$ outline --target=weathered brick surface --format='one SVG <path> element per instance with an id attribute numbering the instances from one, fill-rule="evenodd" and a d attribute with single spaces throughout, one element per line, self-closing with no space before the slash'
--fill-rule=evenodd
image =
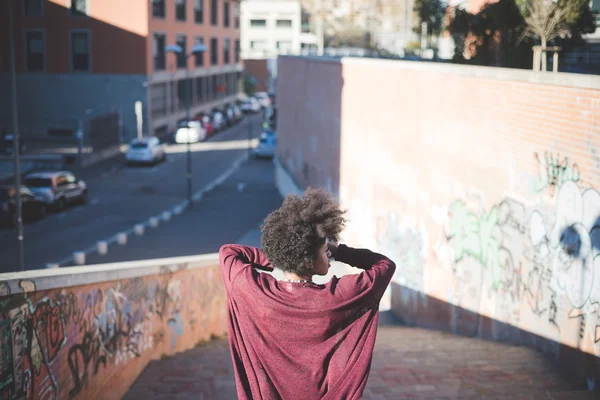
<path id="1" fill-rule="evenodd" d="M 393 309 L 408 323 L 538 347 L 591 387 L 600 387 L 600 159 L 600 78 L 566 74 L 538 74 L 526 71 L 393 61 L 352 59 L 328 60 L 282 57 L 278 67 L 278 158 L 286 170 L 303 186 L 325 186 L 337 194 L 350 220 L 344 238 L 349 244 L 377 249 L 395 260 L 399 267 L 394 279 L 396 294 Z"/>
<path id="2" fill-rule="evenodd" d="M 532 350 L 484 340 L 461 337 L 446 333 L 403 326 L 387 324 L 379 327 L 370 377 L 363 396 L 364 400 L 440 399 L 595 399 L 593 394 L 568 384 L 543 356 Z M 152 399 L 176 400 L 193 399 L 236 399 L 235 382 L 230 353 L 226 339 L 220 339 L 167 359 L 153 362 L 146 368 L 125 396 L 123 400 Z M 279 371 L 289 375 L 293 380 L 293 371 Z"/>
<path id="3" fill-rule="evenodd" d="M 212 266 L 193 268 L 188 264 L 165 265 L 160 274 L 45 290 L 36 290 L 36 279 L 0 282 L 0 400 L 22 399 L 120 399 L 150 360 L 191 348 L 201 340 L 208 339 L 211 334 L 223 334 L 226 330 L 226 300 L 216 255 Z"/>

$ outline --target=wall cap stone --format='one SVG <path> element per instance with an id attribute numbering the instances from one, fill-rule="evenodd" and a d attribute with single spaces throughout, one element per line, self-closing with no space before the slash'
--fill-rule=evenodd
<path id="1" fill-rule="evenodd" d="M 19 284 L 26 280 L 34 282 L 36 291 L 90 284 L 133 278 L 164 273 L 168 271 L 174 272 L 180 270 L 199 268 L 219 265 L 218 252 L 203 255 L 179 257 L 103 264 L 35 270 L 20 272 L 4 273 L 0 274 L 0 297 L 12 293 L 19 293 L 23 291 Z M 5 291 L 8 285 L 10 292 Z"/>
<path id="2" fill-rule="evenodd" d="M 600 90 L 600 76 L 561 72 L 556 73 L 548 72 L 535 72 L 530 70 L 453 64 L 442 62 L 426 62 L 382 59 L 371 58 L 345 57 L 338 58 L 330 57 L 302 56 L 279 56 L 283 59 L 288 59 L 296 58 L 313 61 L 346 64 L 358 64 L 373 65 L 377 64 L 382 67 L 393 68 L 404 70 L 424 71 L 470 77 L 483 78 L 506 81 L 515 81 L 558 86 Z"/>

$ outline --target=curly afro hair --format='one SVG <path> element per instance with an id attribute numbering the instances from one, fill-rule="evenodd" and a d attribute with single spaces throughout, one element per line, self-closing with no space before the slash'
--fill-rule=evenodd
<path id="1" fill-rule="evenodd" d="M 291 195 L 286 196 L 281 207 L 270 214 L 265 220 L 261 227 L 262 233 L 261 243 L 263 251 L 273 265 L 283 270 L 300 274 L 305 273 L 307 264 L 316 260 L 319 248 L 326 240 L 337 241 L 345 225 L 344 212 L 329 193 L 319 189 L 308 188 L 302 197 Z"/>

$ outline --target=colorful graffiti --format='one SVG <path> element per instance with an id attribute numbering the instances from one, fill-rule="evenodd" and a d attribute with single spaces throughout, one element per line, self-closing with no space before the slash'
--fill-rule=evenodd
<path id="1" fill-rule="evenodd" d="M 559 188 L 562 184 L 570 181 L 573 182 L 580 183 L 580 172 L 577 164 L 570 163 L 568 157 L 562 157 L 558 154 L 553 154 L 549 152 L 545 152 L 543 156 L 536 153 L 533 153 L 538 165 L 538 179 L 535 186 L 535 190 L 539 192 L 545 190 L 551 190 L 553 195 L 556 188 Z"/>
<path id="2" fill-rule="evenodd" d="M 600 193 L 593 189 L 583 189 L 573 180 L 563 180 L 557 191 L 554 208 L 527 207 L 521 202 L 508 198 L 486 211 L 477 205 L 470 205 L 460 199 L 451 205 L 444 235 L 451 250 L 443 254 L 451 254 L 449 261 L 457 281 L 455 290 L 464 292 L 490 284 L 484 291 L 497 294 L 499 307 L 510 309 L 504 315 L 505 322 L 518 324 L 523 304 L 528 304 L 529 310 L 556 329 L 560 331 L 559 313 L 564 312 L 570 318 L 582 318 L 582 338 L 587 331 L 595 344 L 600 342 Z M 481 266 L 482 274 L 462 274 L 460 269 L 473 268 L 477 265 Z M 561 309 L 557 298 L 564 295 L 568 299 L 570 310 Z M 463 265 L 468 258 L 468 266 Z"/>
<path id="3" fill-rule="evenodd" d="M 20 281 L 18 292 L 13 293 L 6 282 L 0 283 L 0 400 L 76 398 L 83 394 L 98 374 L 115 373 L 111 370 L 150 353 L 157 357 L 156 351 L 167 352 L 191 347 L 200 339 L 214 333 L 199 324 L 208 324 L 219 308 L 225 308 L 220 276 L 207 269 L 173 271 L 166 267 L 160 275 L 134 278 L 128 280 L 37 292 L 34 281 Z M 207 288 L 212 297 L 201 301 L 193 285 L 200 283 Z M 225 313 L 218 312 L 219 334 L 225 329 Z M 192 329 L 200 336 L 183 338 Z M 183 308 L 182 299 L 187 292 L 189 299 Z M 206 315 L 202 319 L 195 315 Z M 170 347 L 163 346 L 163 341 Z M 184 280 L 182 274 L 188 275 Z"/>

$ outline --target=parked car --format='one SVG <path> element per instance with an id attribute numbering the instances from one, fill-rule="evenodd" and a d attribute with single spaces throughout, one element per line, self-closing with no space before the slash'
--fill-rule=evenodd
<path id="1" fill-rule="evenodd" d="M 157 137 L 148 137 L 150 138 L 134 139 L 130 142 L 128 150 L 126 154 L 126 160 L 128 164 L 141 163 L 148 164 L 154 164 L 158 162 L 166 160 L 166 155 L 164 147 Z"/>
<path id="2" fill-rule="evenodd" d="M 211 114 L 211 117 L 214 128 L 216 132 L 220 131 L 226 128 L 226 121 L 224 116 L 222 112 L 218 110 L 213 110 Z"/>
<path id="3" fill-rule="evenodd" d="M 266 92 L 257 92 L 253 95 L 258 101 L 263 108 L 268 107 L 271 105 L 271 101 L 268 93 Z"/>
<path id="4" fill-rule="evenodd" d="M 235 117 L 238 122 L 242 120 L 243 118 L 243 113 L 240 108 L 237 104 L 233 104 L 232 107 L 233 108 Z"/>
<path id="5" fill-rule="evenodd" d="M 259 139 L 259 145 L 255 148 L 254 153 L 257 158 L 267 158 L 271 159 L 274 157 L 276 148 L 276 132 L 271 130 L 265 130 L 261 135 Z"/>
<path id="6" fill-rule="evenodd" d="M 175 143 L 194 143 L 206 140 L 207 135 L 206 131 L 202 125 L 200 121 L 185 121 L 180 123 L 178 128 L 175 134 Z"/>
<path id="7" fill-rule="evenodd" d="M 211 119 L 209 115 L 203 112 L 196 114 L 195 120 L 200 121 L 202 125 L 206 132 L 207 137 L 208 137 L 212 136 L 215 132 L 215 130 Z"/>
<path id="8" fill-rule="evenodd" d="M 261 106 L 257 99 L 253 97 L 251 97 L 244 100 L 242 101 L 240 105 L 241 110 L 245 113 L 255 113 L 261 110 Z"/>
<path id="9" fill-rule="evenodd" d="M 232 107 L 228 105 L 226 105 L 223 110 L 223 114 L 226 120 L 226 126 L 230 126 L 234 125 L 237 121 L 236 116 L 235 118 L 235 113 Z"/>
<path id="10" fill-rule="evenodd" d="M 41 198 L 48 207 L 51 207 L 58 211 L 64 211 L 68 205 L 78 203 L 83 204 L 87 203 L 88 195 L 88 189 L 85 182 L 76 178 L 74 174 L 68 171 L 59 171 L 55 172 L 37 172 L 29 174 L 25 177 L 25 184 L 31 191 L 35 195 Z"/>
<path id="11" fill-rule="evenodd" d="M 36 220 L 45 218 L 47 213 L 47 208 L 43 199 L 35 195 L 30 189 L 25 186 L 21 186 L 20 195 L 21 193 L 22 215 L 24 221 Z M 0 224 L 6 226 L 12 227 L 16 226 L 17 221 L 16 192 L 14 187 L 0 187 Z"/>

